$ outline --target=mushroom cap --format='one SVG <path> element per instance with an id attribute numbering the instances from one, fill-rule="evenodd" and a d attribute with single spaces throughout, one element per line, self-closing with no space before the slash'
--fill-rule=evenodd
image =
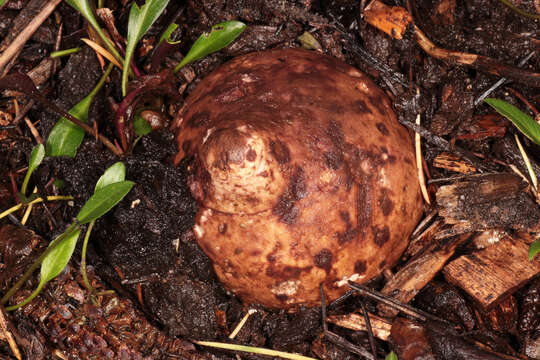
<path id="1" fill-rule="evenodd" d="M 408 133 L 397 121 L 388 99 L 381 89 L 363 73 L 335 58 L 302 49 L 286 49 L 253 53 L 238 57 L 222 66 L 202 80 L 185 102 L 173 123 L 179 148 L 176 163 L 188 156 L 191 160 L 189 186 L 199 205 L 194 231 L 200 246 L 213 262 L 216 273 L 225 286 L 247 303 L 257 303 L 273 308 L 289 308 L 301 305 L 320 305 L 320 283 L 324 286 L 327 300 L 336 299 L 348 289 L 347 280 L 365 282 L 395 264 L 408 244 L 408 239 L 422 213 L 422 203 L 415 165 L 412 142 Z"/>

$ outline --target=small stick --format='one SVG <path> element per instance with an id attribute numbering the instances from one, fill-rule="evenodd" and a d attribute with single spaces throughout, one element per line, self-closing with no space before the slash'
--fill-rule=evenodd
<path id="1" fill-rule="evenodd" d="M 354 344 L 348 341 L 342 337 L 328 330 L 324 334 L 327 339 L 331 342 L 346 349 L 351 352 L 359 355 L 364 357 L 369 360 L 376 360 L 376 358 L 368 351 L 362 346 Z"/>
<path id="2" fill-rule="evenodd" d="M 2 71 L 6 64 L 11 61 L 14 56 L 23 48 L 25 44 L 35 32 L 39 27 L 49 16 L 54 10 L 61 0 L 51 0 L 45 5 L 38 15 L 33 18 L 30 22 L 19 34 L 2 54 L 0 57 L 0 71 Z"/>
<path id="3" fill-rule="evenodd" d="M 392 307 L 416 319 L 422 321 L 430 320 L 437 321 L 448 324 L 448 321 L 437 317 L 424 311 L 415 308 L 409 305 L 400 302 L 392 298 L 358 283 L 350 281 L 348 283 L 349 287 L 350 287 L 362 295 L 369 297 L 378 301 L 390 307 Z"/>
<path id="4" fill-rule="evenodd" d="M 18 360 L 22 360 L 22 357 L 14 338 L 11 332 L 10 332 L 8 328 L 8 324 L 5 316 L 3 307 L 0 307 L 0 329 L 7 341 L 14 355 Z"/>
<path id="5" fill-rule="evenodd" d="M 363 314 L 369 338 L 370 345 L 373 356 L 376 360 L 377 356 L 377 349 L 370 320 L 368 312 L 364 302 L 363 299 L 360 299 L 360 304 Z"/>
<path id="6" fill-rule="evenodd" d="M 38 131 L 28 117 L 25 116 L 24 120 L 31 132 L 35 139 L 38 144 L 44 144 L 44 140 L 43 139 L 40 135 Z"/>

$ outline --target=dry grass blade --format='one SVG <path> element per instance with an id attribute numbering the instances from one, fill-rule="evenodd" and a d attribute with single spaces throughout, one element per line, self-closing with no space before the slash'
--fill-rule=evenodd
<path id="1" fill-rule="evenodd" d="M 422 163 L 421 142 L 421 137 L 419 133 L 415 133 L 415 144 L 416 162 L 418 173 L 418 177 L 421 189 L 422 194 L 426 202 L 431 205 L 430 198 L 427 189 L 424 175 Z M 420 126 L 421 125 L 420 121 L 421 117 L 418 113 L 416 120 L 416 124 Z"/>
<path id="2" fill-rule="evenodd" d="M 122 63 L 121 65 L 112 54 L 98 44 L 89 39 L 84 38 L 80 39 L 84 42 L 96 52 L 104 57 L 120 69 L 123 69 Z"/>

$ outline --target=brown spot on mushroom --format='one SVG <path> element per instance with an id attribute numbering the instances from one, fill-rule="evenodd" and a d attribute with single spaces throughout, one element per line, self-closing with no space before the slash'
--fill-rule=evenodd
<path id="1" fill-rule="evenodd" d="M 385 189 L 383 189 L 380 197 L 378 200 L 378 202 L 384 216 L 388 216 L 392 211 L 394 207 L 394 203 L 391 199 L 389 195 L 389 191 Z"/>
<path id="2" fill-rule="evenodd" d="M 360 275 L 364 274 L 367 268 L 366 261 L 360 260 L 359 260 L 355 262 L 354 267 L 354 272 Z"/>
<path id="3" fill-rule="evenodd" d="M 386 260 L 382 260 L 379 264 L 379 266 L 378 264 L 379 269 L 383 269 L 386 265 Z"/>
<path id="4" fill-rule="evenodd" d="M 288 299 L 288 296 L 284 294 L 274 294 L 275 298 L 281 302 L 285 303 Z"/>
<path id="5" fill-rule="evenodd" d="M 364 100 L 361 99 L 356 101 L 352 104 L 352 108 L 355 109 L 356 112 L 360 113 L 364 113 L 371 114 L 372 112 L 369 108 Z"/>
<path id="6" fill-rule="evenodd" d="M 190 119 L 188 120 L 187 125 L 192 128 L 196 128 L 206 126 L 208 123 L 210 118 L 209 113 L 208 111 L 201 111 L 192 115 Z"/>
<path id="7" fill-rule="evenodd" d="M 266 271 L 266 275 L 272 278 L 280 280 L 284 280 L 297 279 L 299 278 L 302 271 L 307 271 L 311 270 L 312 266 L 303 267 L 299 267 L 287 265 L 283 266 L 269 266 Z"/>
<path id="8" fill-rule="evenodd" d="M 315 266 L 323 269 L 328 273 L 330 270 L 332 263 L 332 258 L 333 258 L 331 250 L 324 248 L 314 256 L 314 262 Z"/>
<path id="9" fill-rule="evenodd" d="M 191 147 L 191 141 L 189 140 L 187 140 L 182 143 L 182 150 L 185 152 L 183 153 L 188 153 Z"/>
<path id="10" fill-rule="evenodd" d="M 290 155 L 289 150 L 285 144 L 278 140 L 276 141 L 272 141 L 271 139 L 270 143 L 270 147 L 272 155 L 275 157 L 278 162 L 278 163 L 282 165 L 288 163 L 290 160 Z"/>
<path id="11" fill-rule="evenodd" d="M 388 136 L 389 134 L 389 132 L 387 128 L 382 122 L 378 122 L 376 125 L 377 129 L 385 136 Z"/>
<path id="12" fill-rule="evenodd" d="M 246 159 L 251 162 L 255 161 L 257 154 L 254 150 L 250 148 L 246 154 Z"/>
<path id="13" fill-rule="evenodd" d="M 370 190 L 369 185 L 365 184 L 358 184 L 357 187 L 356 214 L 357 212 L 357 227 L 363 229 L 370 225 L 372 213 L 372 204 Z"/>
<path id="14" fill-rule="evenodd" d="M 234 254 L 237 255 L 241 254 L 243 251 L 243 249 L 241 248 L 237 248 L 234 250 Z"/>
<path id="15" fill-rule="evenodd" d="M 295 204 L 295 202 L 301 200 L 306 194 L 306 189 L 304 179 L 304 173 L 302 167 L 297 167 L 287 188 L 279 197 L 277 203 L 272 209 L 272 213 L 278 216 L 282 222 L 290 225 L 295 223 L 300 212 L 300 209 Z"/>
<path id="16" fill-rule="evenodd" d="M 324 156 L 327 167 L 333 170 L 336 170 L 340 168 L 343 163 L 343 155 L 341 152 L 335 151 L 324 152 Z"/>
<path id="17" fill-rule="evenodd" d="M 359 233 L 358 229 L 354 228 L 349 228 L 345 230 L 345 231 L 337 233 L 338 241 L 340 245 L 350 242 L 356 238 Z"/>
<path id="18" fill-rule="evenodd" d="M 379 247 L 381 247 L 390 239 L 390 235 L 388 226 L 386 225 L 385 225 L 381 228 L 374 226 L 373 225 L 372 230 L 375 244 Z"/>

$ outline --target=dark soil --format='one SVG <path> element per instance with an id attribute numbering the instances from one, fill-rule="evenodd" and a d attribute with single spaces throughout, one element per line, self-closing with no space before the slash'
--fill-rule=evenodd
<path id="1" fill-rule="evenodd" d="M 191 230 L 197 208 L 186 184 L 186 162 L 175 168 L 171 161 L 177 150 L 172 133 L 166 128 L 143 137 L 130 154 L 121 159 L 127 167 L 127 178 L 137 184 L 124 200 L 96 224 L 91 238 L 88 262 L 91 281 L 100 290 L 114 289 L 117 295 L 88 295 L 79 272 L 79 247 L 69 267 L 28 306 L 7 316 L 25 359 L 50 359 L 57 350 L 71 359 L 109 358 L 128 359 L 237 359 L 236 354 L 197 346 L 190 341 L 207 340 L 230 342 L 228 335 L 249 309 L 217 281 L 210 262 L 197 245 Z M 174 97 L 145 98 L 146 106 L 161 113 L 168 122 L 204 76 L 234 56 L 263 49 L 300 46 L 297 37 L 307 30 L 319 41 L 323 52 L 341 59 L 369 74 L 389 95 L 401 121 L 414 121 L 418 112 L 422 113 L 422 124 L 431 134 L 478 155 L 476 159 L 493 172 L 511 172 L 503 163 L 513 164 L 526 175 L 527 171 L 513 139 L 516 130 L 499 117 L 501 132 L 481 133 L 483 117 L 494 112 L 482 103 L 475 105 L 475 100 L 500 78 L 480 71 L 435 60 L 419 49 L 410 31 L 402 41 L 394 40 L 366 23 L 360 15 L 359 0 L 310 0 L 228 1 L 171 1 L 165 12 L 144 39 L 151 47 L 171 20 L 181 25 L 176 35 L 182 41 L 180 47 L 166 59 L 161 67 L 173 67 L 200 34 L 221 21 L 237 19 L 247 23 L 247 30 L 231 46 L 192 64 L 170 80 L 177 90 Z M 25 227 L 20 226 L 22 211 L 0 220 L 0 232 L 8 234 L 0 239 L 0 293 L 4 294 L 51 240 L 64 230 L 93 191 L 96 181 L 106 168 L 119 159 L 88 134 L 75 158 L 47 158 L 32 178 L 29 188 L 37 187 L 40 195 L 73 195 L 73 202 L 52 202 L 35 207 Z M 531 51 L 537 51 L 524 68 L 538 72 L 540 67 L 538 22 L 518 15 L 494 0 L 456 1 L 455 11 L 437 12 L 438 1 L 421 0 L 386 2 L 409 8 L 417 25 L 441 48 L 485 55 L 514 66 Z M 540 283 L 537 279 L 510 297 L 514 300 L 507 313 L 495 315 L 479 308 L 458 289 L 444 282 L 441 276 L 427 286 L 414 300 L 414 305 L 459 325 L 460 330 L 510 356 L 540 358 Z M 55 62 L 53 71 L 39 87 L 47 98 L 66 110 L 88 94 L 103 73 L 94 52 L 79 40 L 87 36 L 85 21 L 63 2 L 26 45 L 9 72 L 28 72 L 53 50 L 59 23 L 63 23 L 61 49 L 82 46 L 82 51 Z M 258 308 L 241 330 L 233 342 L 286 351 L 324 359 L 359 359 L 350 347 L 334 344 L 322 335 L 321 308 L 301 309 L 294 314 Z M 4 93 L 0 101 L 0 212 L 16 204 L 16 191 L 22 182 L 29 154 L 36 141 L 23 119 L 14 124 L 16 99 L 21 110 L 31 98 Z M 121 101 L 119 70 L 114 69 L 110 81 L 91 106 L 89 123 L 110 139 L 118 139 L 114 121 L 115 106 Z M 16 16 L 39 4 L 39 0 L 9 0 L 0 13 L 0 33 L 3 51 L 25 19 Z M 434 331 L 428 337 L 437 359 L 464 359 L 472 353 L 453 345 L 451 336 Z M 519 83 L 507 83 L 490 94 L 527 109 L 510 89 L 516 90 L 536 108 L 539 104 L 538 90 Z M 26 115 L 44 140 L 59 116 L 40 104 L 34 104 Z M 443 151 L 431 141 L 426 141 L 423 152 L 431 179 L 453 176 L 453 172 L 432 166 L 434 158 Z M 113 10 L 120 33 L 125 34 L 129 3 L 106 0 L 104 6 Z M 369 348 L 369 334 L 329 325 L 331 330 L 349 342 Z M 331 314 L 347 314 L 361 307 L 357 296 L 353 296 L 329 308 Z M 11 305 L 25 298 L 38 283 L 37 275 L 11 300 Z M 540 159 L 538 148 L 522 136 L 534 166 Z M 152 54 L 143 52 L 135 58 L 140 69 L 148 69 Z M 12 354 L 0 331 L 0 359 L 11 359 Z M 397 348 L 377 339 L 378 358 Z M 536 11 L 532 0 L 522 0 L 517 6 L 531 12 Z M 51 185 L 54 179 L 62 179 L 66 185 L 60 190 Z M 371 283 L 378 290 L 385 280 L 381 277 Z M 241 359 L 260 359 L 264 357 L 241 354 Z M 499 358 L 476 354 L 478 359 Z M 376 302 L 366 305 L 375 312 Z M 430 185 L 433 194 L 437 185 Z"/>

